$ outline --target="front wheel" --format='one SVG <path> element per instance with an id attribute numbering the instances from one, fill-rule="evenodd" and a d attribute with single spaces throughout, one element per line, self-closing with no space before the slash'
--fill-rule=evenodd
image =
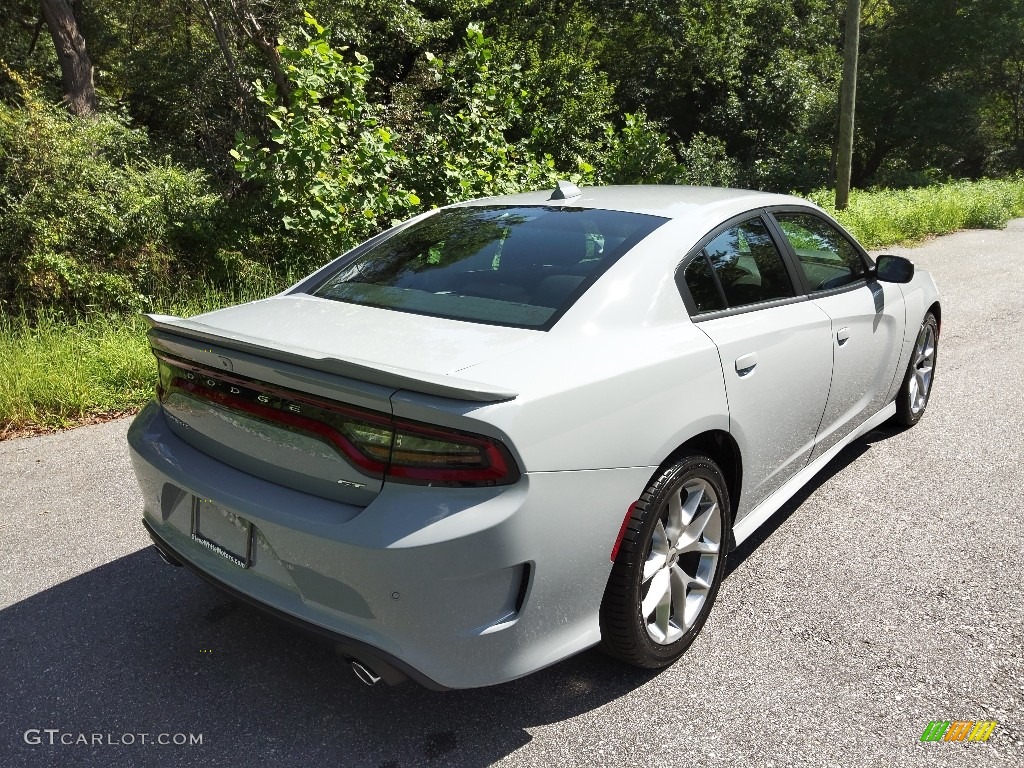
<path id="1" fill-rule="evenodd" d="M 929 400 L 933 384 L 937 357 L 938 333 L 938 325 L 936 317 L 930 311 L 925 316 L 919 331 L 904 380 L 896 399 L 897 409 L 896 419 L 902 424 L 909 427 L 915 425 L 923 416 Z"/>
<path id="2" fill-rule="evenodd" d="M 719 468 L 709 457 L 696 454 L 685 456 L 657 476 L 637 502 L 628 522 L 602 602 L 600 615 L 603 649 L 627 663 L 646 668 L 660 668 L 675 662 L 692 643 L 705 622 L 723 577 L 729 539 L 730 508 L 727 485 Z"/>

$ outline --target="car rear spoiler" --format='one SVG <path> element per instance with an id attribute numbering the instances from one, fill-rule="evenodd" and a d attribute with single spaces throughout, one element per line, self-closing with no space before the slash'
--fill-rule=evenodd
<path id="1" fill-rule="evenodd" d="M 483 402 L 497 402 L 516 399 L 517 393 L 470 380 L 422 372 L 358 360 L 346 360 L 328 356 L 310 349 L 294 347 L 284 348 L 266 339 L 224 330 L 192 320 L 169 315 L 145 314 L 151 328 L 147 334 L 152 346 L 167 351 L 159 342 L 167 336 L 176 336 L 212 344 L 222 347 L 382 386 L 456 399 Z"/>

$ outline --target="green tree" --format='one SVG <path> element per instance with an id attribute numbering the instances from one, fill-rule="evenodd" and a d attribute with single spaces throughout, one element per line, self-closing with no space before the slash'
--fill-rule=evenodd
<path id="1" fill-rule="evenodd" d="M 933 177 L 950 175 L 976 177 L 986 170 L 988 158 L 1009 149 L 1013 142 L 1013 61 L 1019 60 L 1024 26 L 1024 5 L 1018 0 L 963 0 L 953 3 L 924 0 L 889 0 L 877 23 L 864 27 L 864 55 L 858 110 L 860 132 L 853 176 L 859 184 L 876 183 L 926 182 Z M 1012 162 L 1000 165 L 1003 171 L 1020 164 Z"/>
<path id="2" fill-rule="evenodd" d="M 509 137 L 522 114 L 520 105 L 524 94 L 520 67 L 516 64 L 494 64 L 495 44 L 478 25 L 470 24 L 466 30 L 462 49 L 444 60 L 428 52 L 424 56 L 427 86 L 417 93 L 417 98 L 425 103 L 420 115 L 403 126 L 404 145 L 410 160 L 410 172 L 416 188 L 423 191 L 427 205 L 439 205 L 479 196 L 508 193 L 551 185 L 557 176 L 555 160 L 548 154 L 542 155 L 525 140 L 513 141 Z M 575 158 L 573 173 L 567 173 L 580 181 L 579 171 L 590 171 Z"/>
<path id="3" fill-rule="evenodd" d="M 243 177 L 264 187 L 283 227 L 285 240 L 290 243 L 293 263 L 301 270 L 317 265 L 358 243 L 396 218 L 402 218 L 419 205 L 419 198 L 401 182 L 408 161 L 394 146 L 394 131 L 383 124 L 381 108 L 368 100 L 366 88 L 372 74 L 372 64 L 361 53 L 333 49 L 324 28 L 307 13 L 300 46 L 282 45 L 278 47 L 291 94 L 287 106 L 280 102 L 275 85 L 255 81 L 255 94 L 272 126 L 268 142 L 255 137 L 241 137 L 232 154 Z"/>

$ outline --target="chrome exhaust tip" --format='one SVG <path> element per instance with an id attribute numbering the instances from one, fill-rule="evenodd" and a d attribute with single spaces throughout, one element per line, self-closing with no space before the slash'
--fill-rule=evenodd
<path id="1" fill-rule="evenodd" d="M 161 559 L 167 564 L 176 567 L 180 567 L 181 563 L 167 555 L 162 549 L 154 545 L 152 546 L 156 551 Z"/>
<path id="2" fill-rule="evenodd" d="M 353 659 L 350 664 L 355 676 L 363 683 L 368 686 L 374 686 L 381 680 L 381 676 L 376 674 L 360 662 Z"/>

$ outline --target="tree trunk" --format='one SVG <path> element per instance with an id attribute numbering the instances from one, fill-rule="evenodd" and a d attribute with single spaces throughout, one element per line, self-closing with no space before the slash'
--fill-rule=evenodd
<path id="1" fill-rule="evenodd" d="M 30 58 L 34 52 L 43 26 L 45 21 L 41 14 L 33 30 L 32 36 L 26 56 L 26 58 Z"/>
<path id="2" fill-rule="evenodd" d="M 875 144 L 871 151 L 864 160 L 862 164 L 858 167 L 856 177 L 859 183 L 870 183 L 875 176 L 888 155 L 893 151 L 900 147 L 901 142 L 893 143 L 884 142 L 879 140 Z"/>
<path id="3" fill-rule="evenodd" d="M 81 116 L 90 114 L 97 109 L 97 99 L 93 77 L 93 67 L 86 48 L 86 41 L 80 32 L 71 4 L 68 0 L 41 0 L 41 10 L 51 34 L 62 74 L 62 83 L 64 98 L 68 108 L 74 115 Z"/>
<path id="4" fill-rule="evenodd" d="M 237 24 L 240 31 L 254 43 L 261 52 L 270 68 L 272 77 L 276 86 L 278 98 L 286 106 L 290 106 L 291 87 L 283 68 L 281 56 L 275 44 L 266 33 L 248 4 L 245 0 L 228 0 Z"/>
<path id="5" fill-rule="evenodd" d="M 855 106 L 861 8 L 861 0 L 848 0 L 844 40 L 844 62 L 840 106 L 839 147 L 835 207 L 840 211 L 848 206 L 852 161 Z"/>
<path id="6" fill-rule="evenodd" d="M 222 53 L 229 76 L 237 85 L 240 97 L 247 96 L 250 92 L 249 86 L 239 75 L 227 36 L 222 25 L 216 15 L 210 0 L 201 0 Z"/>

